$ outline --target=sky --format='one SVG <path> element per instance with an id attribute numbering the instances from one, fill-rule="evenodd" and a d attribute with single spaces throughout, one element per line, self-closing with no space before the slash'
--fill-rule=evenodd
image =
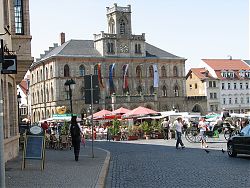
<path id="1" fill-rule="evenodd" d="M 98 34 L 102 31 L 107 32 L 106 7 L 112 7 L 115 2 L 120 6 L 124 6 L 131 5 L 132 13 L 132 33 L 137 34 L 146 33 L 146 42 L 166 51 L 186 59 L 186 73 L 190 68 L 201 67 L 201 59 L 227 59 L 230 55 L 234 59 L 250 59 L 249 50 L 249 15 L 249 0 L 118 0 L 114 1 L 108 0 L 48 0 L 39 1 L 35 0 L 30 0 L 30 23 L 32 39 L 31 43 L 32 47 L 32 57 L 39 58 L 42 53 L 55 43 L 60 44 L 60 33 L 64 32 L 66 36 L 66 41 L 73 39 L 89 40 L 93 40 L 93 34 Z"/>

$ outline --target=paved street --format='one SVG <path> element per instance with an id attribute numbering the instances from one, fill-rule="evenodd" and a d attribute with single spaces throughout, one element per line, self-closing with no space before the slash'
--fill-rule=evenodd
<path id="1" fill-rule="evenodd" d="M 45 168 L 43 172 L 40 169 L 41 160 L 27 160 L 26 170 L 21 171 L 22 158 L 21 152 L 19 157 L 6 163 L 6 187 L 9 188 L 58 188 L 70 188 L 68 187 L 77 188 L 95 188 L 99 184 L 98 179 L 105 159 L 107 155 L 107 152 L 95 148 L 94 151 L 95 156 L 96 157 L 92 158 L 92 152 L 90 143 L 87 143 L 88 147 L 81 147 L 80 155 L 77 163 L 74 158 L 73 150 L 61 150 L 47 149 L 46 151 Z"/>
<path id="2" fill-rule="evenodd" d="M 111 156 L 110 165 L 107 179 L 106 180 L 106 187 L 108 188 L 112 187 L 116 188 L 141 187 L 217 187 L 250 187 L 250 156 L 242 156 L 238 158 L 229 158 L 226 152 L 224 154 L 221 149 L 227 150 L 225 140 L 210 140 L 209 147 L 209 153 L 206 153 L 204 149 L 200 149 L 200 143 L 189 144 L 184 137 L 183 139 L 186 149 L 175 150 L 175 140 L 164 140 L 162 139 L 152 140 L 122 141 L 118 142 L 109 142 L 103 141 L 95 142 L 96 146 L 111 151 Z M 211 143 L 216 141 L 218 143 Z"/>

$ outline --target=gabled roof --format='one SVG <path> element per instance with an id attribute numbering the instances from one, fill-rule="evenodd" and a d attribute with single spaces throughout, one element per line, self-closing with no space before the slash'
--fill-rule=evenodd
<path id="1" fill-rule="evenodd" d="M 32 66 L 38 64 L 42 61 L 54 56 L 71 57 L 104 57 L 95 49 L 93 40 L 70 40 L 59 46 L 51 49 L 51 51 L 47 52 L 43 57 L 36 62 L 33 63 Z M 157 58 L 178 59 L 184 59 L 182 58 L 165 51 L 158 48 L 150 44 L 146 43 L 146 58 Z"/>
<path id="2" fill-rule="evenodd" d="M 202 59 L 202 61 L 203 61 L 213 69 L 216 71 L 219 70 L 250 70 L 250 68 L 246 63 L 239 59 Z"/>
<path id="3" fill-rule="evenodd" d="M 188 77 L 191 73 L 192 73 L 196 75 L 200 80 L 203 80 L 211 78 L 215 79 L 209 72 L 207 69 L 203 68 L 191 68 L 188 73 L 186 77 L 187 79 Z"/>

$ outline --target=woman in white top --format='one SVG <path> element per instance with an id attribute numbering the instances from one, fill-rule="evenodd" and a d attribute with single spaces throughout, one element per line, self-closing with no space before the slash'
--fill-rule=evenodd
<path id="1" fill-rule="evenodd" d="M 205 148 L 206 147 L 207 148 L 208 147 L 206 142 L 205 133 L 206 129 L 205 118 L 203 117 L 202 116 L 199 122 L 198 126 L 200 130 L 200 134 L 201 148 Z"/>

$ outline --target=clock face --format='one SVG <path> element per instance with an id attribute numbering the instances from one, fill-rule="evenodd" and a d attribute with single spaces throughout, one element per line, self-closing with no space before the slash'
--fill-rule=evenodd
<path id="1" fill-rule="evenodd" d="M 128 45 L 126 44 L 121 44 L 120 47 L 120 52 L 123 53 L 128 53 L 129 51 Z"/>

